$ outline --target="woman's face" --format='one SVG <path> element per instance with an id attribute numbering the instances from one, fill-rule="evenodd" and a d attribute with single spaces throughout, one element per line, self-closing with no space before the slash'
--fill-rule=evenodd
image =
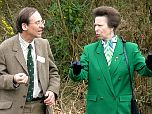
<path id="1" fill-rule="evenodd" d="M 95 20 L 94 24 L 96 36 L 102 39 L 110 39 L 114 36 L 114 32 L 112 27 L 111 29 L 108 25 L 108 20 L 106 16 L 99 16 L 95 18 Z"/>

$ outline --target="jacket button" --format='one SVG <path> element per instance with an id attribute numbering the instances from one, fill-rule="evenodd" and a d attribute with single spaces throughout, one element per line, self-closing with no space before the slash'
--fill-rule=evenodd
<path id="1" fill-rule="evenodd" d="M 103 97 L 100 97 L 101 100 L 103 100 Z"/>
<path id="2" fill-rule="evenodd" d="M 121 80 L 121 78 L 118 78 L 118 80 Z"/>
<path id="3" fill-rule="evenodd" d="M 26 98 L 26 95 L 24 95 L 23 98 Z"/>
<path id="4" fill-rule="evenodd" d="M 98 75 L 97 80 L 100 80 L 102 78 L 99 76 Z"/>
<path id="5" fill-rule="evenodd" d="M 20 106 L 20 108 L 23 108 L 23 106 Z"/>

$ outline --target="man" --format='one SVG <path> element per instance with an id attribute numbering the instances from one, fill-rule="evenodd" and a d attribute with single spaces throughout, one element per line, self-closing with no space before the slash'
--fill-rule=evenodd
<path id="1" fill-rule="evenodd" d="M 131 106 L 132 92 L 132 88 L 130 79 L 134 79 L 136 70 L 141 76 L 147 76 L 152 77 L 152 55 L 149 55 L 145 64 L 145 59 L 142 55 L 138 48 L 137 44 L 129 42 L 124 42 L 120 37 L 116 35 L 115 31 L 120 23 L 120 16 L 119 12 L 115 9 L 111 7 L 105 6 L 101 6 L 93 10 L 94 18 L 95 16 L 94 24 L 96 36 L 98 36 L 99 40 L 84 47 L 84 50 L 80 58 L 80 61 L 74 61 L 70 69 L 69 73 L 71 80 L 77 81 L 88 80 L 87 106 L 86 111 L 87 114 L 131 114 Z M 128 57 L 129 64 L 125 62 L 127 60 L 125 55 L 124 48 L 126 50 L 126 54 Z M 125 48 L 123 45 L 125 44 Z"/>
<path id="2" fill-rule="evenodd" d="M 18 34 L 8 39 L 1 43 L 0 48 L 0 114 L 52 114 L 52 110 L 51 106 L 55 104 L 55 101 L 59 92 L 60 83 L 60 79 L 56 65 L 55 65 L 53 56 L 50 48 L 49 43 L 46 39 L 42 39 L 41 37 L 44 27 L 45 22 L 42 18 L 39 12 L 35 8 L 29 7 L 24 7 L 20 12 L 17 18 L 16 22 L 16 26 Z"/>

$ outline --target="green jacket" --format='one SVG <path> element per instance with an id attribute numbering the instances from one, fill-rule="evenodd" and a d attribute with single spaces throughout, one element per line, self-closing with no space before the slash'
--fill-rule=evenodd
<path id="1" fill-rule="evenodd" d="M 88 45 L 84 47 L 84 51 L 80 58 L 80 61 L 84 68 L 78 76 L 75 76 L 72 69 L 69 70 L 69 75 L 71 79 L 75 81 L 88 80 L 87 104 L 87 114 L 131 114 L 131 103 L 132 93 L 130 81 L 129 76 L 128 68 L 126 63 L 124 54 L 123 49 L 123 45 L 122 41 L 118 37 L 118 39 L 110 66 L 108 67 L 104 53 L 104 49 L 102 45 L 101 41 L 96 42 Z M 136 71 L 142 76 L 152 76 L 152 71 L 148 69 L 145 63 L 145 59 L 141 54 L 136 43 L 127 42 L 126 45 L 126 50 L 129 61 L 131 75 L 132 79 L 135 75 L 134 71 Z"/>

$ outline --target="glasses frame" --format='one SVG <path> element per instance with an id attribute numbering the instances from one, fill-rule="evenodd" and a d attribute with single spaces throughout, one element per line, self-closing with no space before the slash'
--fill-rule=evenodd
<path id="1" fill-rule="evenodd" d="M 30 24 L 34 24 L 39 25 L 43 24 L 44 25 L 45 24 L 45 20 L 37 20 L 39 21 L 28 23 Z"/>

